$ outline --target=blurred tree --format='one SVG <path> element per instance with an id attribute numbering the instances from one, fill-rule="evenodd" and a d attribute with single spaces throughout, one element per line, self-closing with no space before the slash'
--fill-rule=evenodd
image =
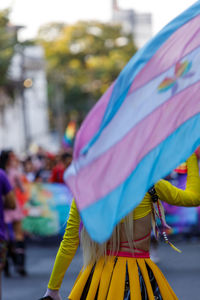
<path id="1" fill-rule="evenodd" d="M 0 10 L 0 111 L 3 111 L 3 109 L 8 102 L 10 98 L 8 97 L 13 95 L 13 86 L 9 79 L 9 73 L 8 75 L 9 67 L 14 52 L 14 48 L 16 44 L 17 40 L 16 35 L 16 29 L 9 24 L 9 9 L 4 9 L 6 10 Z"/>
<path id="2" fill-rule="evenodd" d="M 7 10 L 1 10 L 0 13 L 0 87 L 2 88 L 6 88 L 8 84 L 8 70 L 14 51 L 14 47 L 17 41 L 16 38 L 16 31 L 13 27 L 9 25 L 9 9 L 5 9 Z"/>
<path id="3" fill-rule="evenodd" d="M 136 47 L 131 34 L 127 35 L 122 31 L 122 27 L 118 25 L 104 24 L 97 22 L 79 22 L 74 25 L 68 25 L 61 23 L 50 23 L 40 28 L 38 35 L 38 41 L 44 47 L 46 55 L 47 63 L 50 103 L 53 110 L 59 105 L 56 99 L 56 93 L 58 89 L 62 91 L 63 95 L 63 103 L 60 107 L 60 113 L 57 109 L 57 115 L 62 112 L 66 113 L 71 110 L 75 110 L 84 114 L 87 112 L 94 103 L 107 89 L 116 78 L 124 66 L 136 51 Z M 51 109 L 51 115 L 54 115 Z"/>

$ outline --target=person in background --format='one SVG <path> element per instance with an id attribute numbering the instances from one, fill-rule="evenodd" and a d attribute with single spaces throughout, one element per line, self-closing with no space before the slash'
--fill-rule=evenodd
<path id="1" fill-rule="evenodd" d="M 32 159 L 29 155 L 23 162 L 23 171 L 26 177 L 29 182 L 33 182 L 35 179 L 35 173 L 34 166 L 32 160 Z"/>
<path id="2" fill-rule="evenodd" d="M 4 216 L 8 231 L 10 239 L 10 243 L 7 244 L 9 249 L 8 254 L 12 259 L 17 273 L 22 276 L 26 276 L 27 273 L 25 269 L 25 240 L 24 233 L 22 227 L 22 222 L 24 215 L 21 207 L 18 198 L 16 197 L 16 207 L 14 210 L 6 209 Z M 0 166 L 7 174 L 12 187 L 16 196 L 18 191 L 19 189 L 22 194 L 24 190 L 22 179 L 22 175 L 19 170 L 19 161 L 15 154 L 10 150 L 6 150 L 1 152 L 0 159 Z M 9 267 L 8 256 L 5 269 L 5 274 L 10 277 Z M 14 238 L 12 230 L 13 228 L 14 234 Z"/>
<path id="3" fill-rule="evenodd" d="M 42 167 L 35 172 L 34 182 L 47 183 L 50 181 L 51 174 L 54 164 L 54 155 L 48 152 L 45 153 L 44 163 Z"/>
<path id="4" fill-rule="evenodd" d="M 5 172 L 1 169 L 0 170 L 0 300 L 2 299 L 1 280 L 1 274 L 5 264 L 6 258 L 6 251 L 7 247 L 6 238 L 6 230 L 4 220 L 4 208 L 15 209 L 16 205 L 15 198 L 13 191 L 7 176 Z"/>
<path id="5" fill-rule="evenodd" d="M 64 152 L 66 153 L 61 154 L 60 158 L 59 158 L 57 163 L 53 169 L 52 170 L 51 176 L 49 181 L 52 183 L 64 183 L 64 179 L 63 178 L 64 172 L 71 163 L 72 159 L 72 154 L 68 152 Z"/>

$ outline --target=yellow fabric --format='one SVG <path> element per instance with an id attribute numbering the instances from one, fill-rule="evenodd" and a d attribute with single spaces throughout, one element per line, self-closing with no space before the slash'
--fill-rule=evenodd
<path id="1" fill-rule="evenodd" d="M 96 295 L 99 284 L 101 278 L 102 272 L 104 265 L 104 258 L 103 258 L 99 260 L 96 264 L 93 276 L 92 275 L 92 280 L 90 286 L 90 287 L 86 300 L 94 300 L 95 296 Z"/>
<path id="2" fill-rule="evenodd" d="M 153 273 L 159 288 L 163 300 L 178 300 L 172 289 L 160 270 L 150 259 L 137 258 L 113 257 L 107 257 L 104 264 L 100 263 L 101 264 L 94 267 L 99 269 L 94 271 L 86 300 L 94 300 L 97 292 L 97 287 L 99 285 L 98 300 L 120 300 L 124 299 L 124 294 L 126 275 L 126 266 L 128 266 L 128 270 L 130 286 L 130 292 L 131 300 L 142 300 L 141 294 L 139 278 L 139 272 L 138 268 L 140 268 L 147 290 L 149 300 L 154 300 L 154 298 L 150 281 L 147 269 L 147 264 Z M 89 265 L 86 269 L 80 276 L 78 281 L 74 286 L 68 298 L 68 299 L 73 300 L 80 300 L 83 291 L 86 283 L 90 275 L 88 271 L 93 269 L 93 265 Z M 105 276 L 107 276 L 106 283 L 105 285 Z M 103 286 L 105 286 L 105 291 L 103 291 Z M 116 264 L 114 263 L 116 258 L 117 260 Z"/>
<path id="3" fill-rule="evenodd" d="M 137 263 L 135 258 L 133 258 L 128 260 L 128 270 L 129 276 L 130 288 L 130 292 L 131 300 L 142 300 L 140 288 L 139 276 L 138 271 Z"/>
<path id="4" fill-rule="evenodd" d="M 124 295 L 125 280 L 126 272 L 126 258 L 122 257 L 118 257 L 118 258 L 113 271 L 112 280 L 111 280 L 107 298 L 107 300 L 114 300 L 112 299 L 118 300 L 122 300 Z"/>
<path id="5" fill-rule="evenodd" d="M 102 274 L 102 277 L 100 282 L 98 296 L 98 300 L 106 299 L 110 282 L 114 266 L 115 258 L 112 256 L 108 258 L 107 262 L 104 267 Z"/>
<path id="6" fill-rule="evenodd" d="M 195 154 L 192 154 L 188 160 L 187 161 L 187 180 L 186 189 L 184 190 L 179 189 L 170 184 L 168 181 L 162 180 L 161 180 L 155 184 L 155 188 L 159 199 L 170 204 L 172 204 L 178 206 L 188 206 L 188 207 L 200 205 L 200 185 L 199 170 L 198 165 L 197 158 Z"/>
<path id="7" fill-rule="evenodd" d="M 80 277 L 83 272 L 83 266 L 77 277 L 75 281 L 74 286 L 76 284 Z"/>
<path id="8" fill-rule="evenodd" d="M 54 265 L 54 266 L 50 279 L 48 286 L 48 288 L 55 290 L 57 290 L 60 288 L 64 275 L 75 254 L 79 244 L 79 232 L 80 218 L 74 199 L 72 202 L 68 220 L 64 236 L 59 248 Z"/>
<path id="9" fill-rule="evenodd" d="M 192 154 L 187 161 L 187 180 L 186 189 L 182 190 L 173 186 L 169 181 L 163 180 L 158 181 L 155 185 L 155 189 L 158 196 L 160 200 L 176 206 L 188 206 L 188 207 L 200 205 L 200 183 L 199 170 L 197 158 L 195 154 Z M 139 206 L 133 211 L 134 216 L 134 220 L 139 219 L 147 215 L 151 212 L 151 206 L 152 202 L 151 197 L 147 192 Z"/>
<path id="10" fill-rule="evenodd" d="M 159 268 L 158 269 L 157 265 L 152 262 L 151 259 L 146 259 L 146 262 L 152 271 L 156 280 L 157 284 L 158 284 L 161 295 L 163 300 L 178 300 L 178 299 L 174 292 L 170 286 L 168 282 L 165 278 L 163 274 Z"/>
<path id="11" fill-rule="evenodd" d="M 155 299 L 153 293 L 152 287 L 150 282 L 148 272 L 146 267 L 145 260 L 143 259 L 137 259 L 137 262 L 139 266 L 143 278 L 145 283 L 148 295 L 148 299 L 150 300 L 154 300 Z"/>
<path id="12" fill-rule="evenodd" d="M 152 209 L 152 200 L 149 194 L 147 193 L 146 193 L 143 199 L 139 205 L 135 208 L 133 212 L 133 216 L 134 220 L 136 220 L 144 217 L 150 213 Z"/>
<path id="13" fill-rule="evenodd" d="M 193 153 L 187 161 L 187 166 L 188 172 L 186 190 L 184 191 L 173 186 L 172 184 L 165 180 L 161 180 L 155 184 L 155 188 L 158 195 L 159 199 L 170 204 L 184 206 L 196 206 L 200 205 L 200 182 L 198 165 L 196 155 Z M 57 290 L 60 288 L 64 275 L 75 254 L 76 251 L 79 244 L 79 231 L 80 217 L 74 200 L 73 200 L 70 211 L 70 213 L 65 233 L 59 249 L 51 276 L 48 286 L 50 289 Z M 134 219 L 138 219 L 143 217 L 147 215 L 151 212 L 152 206 L 151 196 L 147 193 L 139 206 L 134 210 L 133 215 Z"/>
<path id="14" fill-rule="evenodd" d="M 86 269 L 83 272 L 81 271 L 78 276 L 78 280 L 76 280 L 76 282 L 72 290 L 68 299 L 80 299 L 84 288 L 88 278 L 92 270 L 93 266 L 94 265 L 88 265 Z"/>

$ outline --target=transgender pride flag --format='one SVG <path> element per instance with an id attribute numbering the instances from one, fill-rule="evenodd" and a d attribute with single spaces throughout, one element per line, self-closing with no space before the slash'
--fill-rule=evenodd
<path id="1" fill-rule="evenodd" d="M 200 1 L 197 2 L 171 22 L 144 47 L 136 53 L 123 70 L 115 81 L 93 108 L 83 123 L 76 137 L 73 163 L 65 174 L 65 179 L 75 198 L 83 222 L 91 237 L 98 242 L 102 242 L 108 239 L 117 223 L 140 203 L 148 189 L 157 181 L 169 173 L 192 153 L 200 143 Z"/>

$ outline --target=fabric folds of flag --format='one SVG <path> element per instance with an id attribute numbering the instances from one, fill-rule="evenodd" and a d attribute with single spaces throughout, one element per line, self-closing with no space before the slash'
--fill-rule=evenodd
<path id="1" fill-rule="evenodd" d="M 168 174 L 178 165 L 187 159 L 200 143 L 200 9 L 200 0 L 172 21 L 141 49 L 137 52 L 122 71 L 116 80 L 93 108 L 83 123 L 76 137 L 73 163 L 65 174 L 65 179 L 75 198 L 82 220 L 92 239 L 98 242 L 103 242 L 109 238 L 115 225 L 126 215 L 139 204 L 147 191 L 154 183 Z"/>

